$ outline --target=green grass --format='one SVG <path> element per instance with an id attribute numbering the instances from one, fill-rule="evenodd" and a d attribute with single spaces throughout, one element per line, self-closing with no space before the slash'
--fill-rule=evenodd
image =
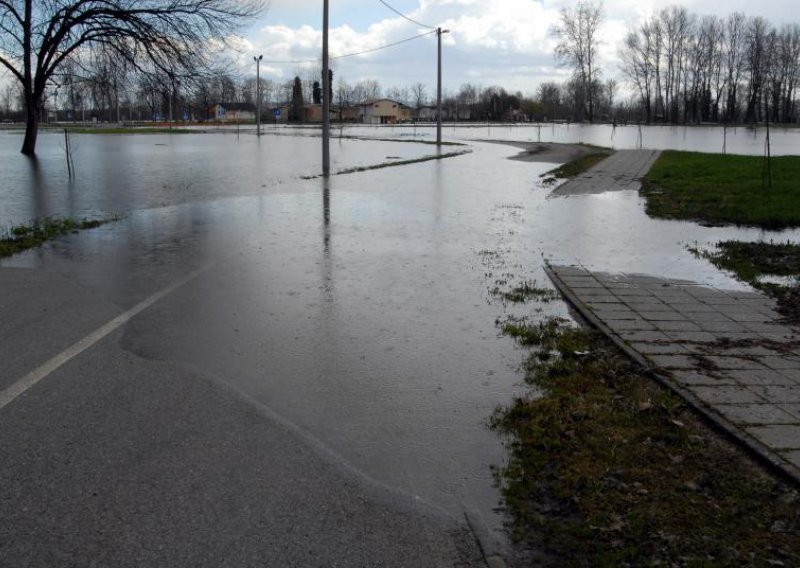
<path id="1" fill-rule="evenodd" d="M 778 301 L 778 309 L 784 316 L 795 322 L 800 322 L 800 290 L 796 284 L 800 279 L 800 245 L 793 243 L 724 241 L 718 243 L 714 251 L 703 251 L 689 249 L 695 254 L 708 260 L 720 269 L 731 271 L 740 280 L 746 282 L 755 288 L 763 291 Z M 794 279 L 795 285 L 765 281 L 764 277 L 781 277 Z"/>
<path id="2" fill-rule="evenodd" d="M 548 563 L 561 566 L 687 565 L 702 566 L 767 565 L 771 560 L 787 566 L 800 564 L 800 501 L 797 491 L 770 477 L 735 448 L 706 428 L 680 400 L 647 379 L 602 336 L 592 331 L 567 325 L 563 320 L 554 319 L 533 323 L 518 319 L 501 323 L 502 330 L 524 345 L 534 347 L 528 362 L 526 379 L 536 391 L 497 411 L 491 425 L 506 437 L 511 459 L 495 472 L 508 510 L 512 515 L 515 536 L 538 550 L 544 550 Z"/>
<path id="3" fill-rule="evenodd" d="M 0 237 L 0 258 L 7 257 L 31 248 L 37 247 L 50 240 L 62 235 L 88 229 L 96 228 L 115 219 L 99 220 L 85 220 L 79 221 L 71 219 L 46 218 L 29 225 L 22 225 L 14 226 Z"/>
<path id="4" fill-rule="evenodd" d="M 608 150 L 591 152 L 572 161 L 562 165 L 539 176 L 544 178 L 544 182 L 550 184 L 554 183 L 559 179 L 571 179 L 587 171 L 608 157 L 612 153 Z"/>
<path id="5" fill-rule="evenodd" d="M 761 157 L 665 151 L 646 176 L 641 193 L 647 200 L 646 210 L 649 215 L 662 218 L 690 220 L 714 224 L 730 224 L 775 229 L 800 226 L 800 193 L 797 189 L 800 176 L 800 156 L 776 157 L 772 159 L 772 188 L 767 188 L 765 180 L 765 160 Z"/>

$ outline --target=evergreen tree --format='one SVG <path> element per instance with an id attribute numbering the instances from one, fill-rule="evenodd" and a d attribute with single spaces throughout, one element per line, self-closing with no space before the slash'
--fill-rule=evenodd
<path id="1" fill-rule="evenodd" d="M 304 117 L 304 103 L 302 85 L 301 79 L 299 77 L 295 77 L 292 92 L 292 101 L 289 119 L 292 122 L 302 122 Z"/>

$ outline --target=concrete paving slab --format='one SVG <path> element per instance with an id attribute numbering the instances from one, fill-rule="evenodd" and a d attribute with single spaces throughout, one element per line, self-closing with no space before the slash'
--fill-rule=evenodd
<path id="1" fill-rule="evenodd" d="M 666 332 L 698 332 L 703 331 L 701 326 L 691 321 L 685 320 L 687 321 L 660 321 L 652 322 L 658 330 Z"/>
<path id="2" fill-rule="evenodd" d="M 685 315 L 673 310 L 669 311 L 666 310 L 662 311 L 643 311 L 638 314 L 645 320 L 662 322 L 665 321 L 688 321 Z"/>
<path id="3" fill-rule="evenodd" d="M 737 386 L 737 381 L 729 376 L 721 376 L 704 373 L 694 370 L 675 370 L 670 372 L 671 376 L 679 383 L 685 385 L 696 385 L 719 386 L 726 385 L 733 386 Z"/>
<path id="4" fill-rule="evenodd" d="M 771 425 L 747 428 L 747 432 L 751 434 L 763 443 L 778 450 L 796 450 L 800 449 L 800 425 Z"/>
<path id="5" fill-rule="evenodd" d="M 630 342 L 631 347 L 640 353 L 647 355 L 680 354 L 684 354 L 688 353 L 688 349 L 684 346 L 678 343 L 669 343 L 665 344 L 641 342 Z"/>
<path id="6" fill-rule="evenodd" d="M 704 312 L 711 313 L 719 313 L 717 308 L 713 306 L 700 302 L 693 298 L 691 300 L 684 303 L 673 303 L 675 309 L 683 313 L 696 314 Z"/>
<path id="7" fill-rule="evenodd" d="M 776 371 L 770 370 L 762 370 L 758 371 L 750 370 L 726 370 L 725 375 L 730 377 L 738 383 L 744 385 L 753 385 L 766 386 L 770 385 L 779 386 L 794 386 L 799 383 L 785 376 Z"/>
<path id="8" fill-rule="evenodd" d="M 770 356 L 765 356 L 763 357 L 759 357 L 759 360 L 763 365 L 776 370 L 800 370 L 800 358 L 794 357 Z"/>
<path id="9" fill-rule="evenodd" d="M 781 369 L 776 371 L 781 375 L 795 382 L 800 383 L 800 370 L 792 369 Z"/>
<path id="10" fill-rule="evenodd" d="M 766 367 L 753 360 L 739 357 L 707 355 L 706 358 L 721 370 L 752 370 L 761 371 L 766 370 Z"/>
<path id="11" fill-rule="evenodd" d="M 694 386 L 690 388 L 691 392 L 701 400 L 713 405 L 720 404 L 762 404 L 766 402 L 753 389 L 746 387 L 717 385 L 715 386 Z"/>
<path id="12" fill-rule="evenodd" d="M 659 331 L 626 330 L 619 334 L 625 341 L 632 342 L 645 342 L 668 341 L 671 339 L 669 335 Z"/>
<path id="13" fill-rule="evenodd" d="M 704 331 L 719 333 L 745 333 L 749 330 L 741 324 L 731 321 L 710 321 L 704 320 L 697 322 L 700 328 Z"/>
<path id="14" fill-rule="evenodd" d="M 761 396 L 769 402 L 775 404 L 788 404 L 786 403 L 800 404 L 800 387 L 780 385 L 767 385 L 765 386 L 755 386 L 751 387 Z"/>
<path id="15" fill-rule="evenodd" d="M 611 308 L 605 307 L 602 304 L 592 308 L 593 313 L 606 320 L 640 319 L 641 319 L 637 313 L 628 309 Z"/>
<path id="16" fill-rule="evenodd" d="M 654 325 L 642 319 L 635 319 L 633 320 L 616 320 L 607 322 L 609 326 L 616 331 L 652 331 L 656 330 Z"/>
<path id="17" fill-rule="evenodd" d="M 800 451 L 791 451 L 786 453 L 785 454 L 785 458 L 792 464 L 796 467 L 800 468 Z"/>
<path id="18" fill-rule="evenodd" d="M 552 191 L 550 195 L 554 197 L 565 196 L 598 194 L 610 191 L 625 191 L 630 190 L 637 191 L 641 186 L 641 179 L 660 155 L 660 151 L 646 150 L 619 150 L 587 171 L 564 183 Z"/>
<path id="19" fill-rule="evenodd" d="M 670 306 L 655 298 L 648 300 L 638 297 L 618 296 L 618 301 L 628 308 L 640 313 L 645 312 L 665 311 L 666 312 L 674 311 Z"/>
<path id="20" fill-rule="evenodd" d="M 741 405 L 721 404 L 715 408 L 719 411 L 728 419 L 735 424 L 756 425 L 782 425 L 797 424 L 799 419 L 772 404 L 745 404 Z"/>
<path id="21" fill-rule="evenodd" d="M 800 482 L 799 454 L 800 450 L 800 339 L 796 330 L 782 323 L 779 315 L 772 310 L 773 302 L 757 293 L 719 290 L 697 284 L 673 283 L 655 276 L 600 273 L 595 281 L 603 288 L 593 287 L 588 295 L 559 277 L 562 267 L 550 266 L 548 272 L 556 285 L 589 321 L 605 330 L 613 340 L 639 362 L 649 362 L 662 382 L 683 396 L 733 438 L 768 463 Z M 598 297 L 607 299 L 610 294 L 616 301 L 606 301 L 599 310 L 591 311 Z"/>
<path id="22" fill-rule="evenodd" d="M 665 334 L 671 339 L 676 341 L 687 342 L 709 343 L 713 342 L 718 338 L 714 334 L 707 332 L 702 332 L 672 331 Z"/>
<path id="23" fill-rule="evenodd" d="M 685 355 L 647 355 L 647 358 L 656 366 L 666 369 L 695 369 L 697 366 L 697 361 L 695 358 Z"/>

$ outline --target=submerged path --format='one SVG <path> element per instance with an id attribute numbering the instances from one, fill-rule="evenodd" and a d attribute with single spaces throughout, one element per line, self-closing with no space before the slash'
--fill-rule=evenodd
<path id="1" fill-rule="evenodd" d="M 550 195 L 557 196 L 580 195 L 603 193 L 609 191 L 638 190 L 640 186 L 640 181 L 659 157 L 660 152 L 655 150 L 619 150 L 587 171 L 566 182 L 555 189 Z"/>
<path id="2" fill-rule="evenodd" d="M 640 275 L 591 272 L 581 267 L 551 266 L 548 272 L 555 284 L 581 314 L 638 362 L 654 371 L 658 378 L 736 439 L 794 479 L 800 482 L 800 333 L 782 322 L 773 300 L 754 292 L 726 291 L 683 281 Z"/>

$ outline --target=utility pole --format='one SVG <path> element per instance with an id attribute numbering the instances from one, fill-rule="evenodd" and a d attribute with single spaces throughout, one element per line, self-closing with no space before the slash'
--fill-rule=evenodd
<path id="1" fill-rule="evenodd" d="M 330 91 L 333 85 L 330 85 L 329 66 L 329 0 L 324 0 L 323 13 L 323 51 L 322 56 L 323 64 L 322 79 L 323 95 L 322 100 L 323 104 L 322 109 L 322 159 L 323 177 L 330 177 L 330 149 L 329 145 L 330 131 Z"/>
<path id="2" fill-rule="evenodd" d="M 438 48 L 438 58 L 437 81 L 437 145 L 441 147 L 442 139 L 442 135 L 441 131 L 442 127 L 442 42 L 442 35 L 449 32 L 449 30 L 443 30 L 440 26 L 436 29 Z"/>
<path id="3" fill-rule="evenodd" d="M 257 100 L 256 113 L 257 137 L 261 135 L 260 125 L 261 123 L 261 105 L 260 82 L 260 62 L 263 58 L 263 54 L 253 58 L 257 65 L 257 72 L 256 95 Z"/>

